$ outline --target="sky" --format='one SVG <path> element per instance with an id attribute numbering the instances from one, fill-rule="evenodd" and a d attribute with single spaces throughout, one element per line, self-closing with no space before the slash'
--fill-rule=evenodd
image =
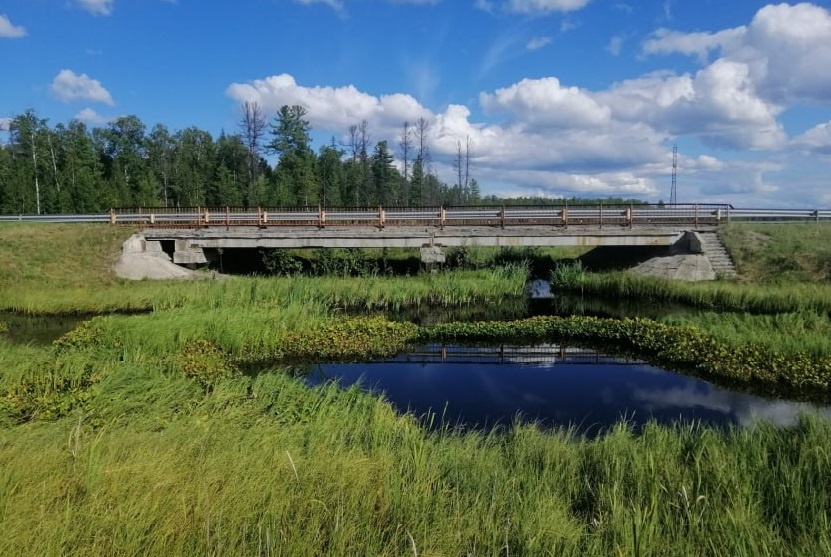
<path id="1" fill-rule="evenodd" d="M 53 126 L 76 118 L 98 127 L 119 116 L 135 114 L 149 127 L 162 122 L 172 130 L 195 126 L 215 134 L 239 132 L 240 104 L 257 101 L 271 121 L 282 105 L 305 106 L 316 146 L 345 140 L 349 126 L 366 120 L 373 141 L 386 140 L 397 153 L 404 122 L 428 121 L 432 169 L 445 181 L 453 183 L 452 161 L 460 144 L 470 143 L 471 173 L 485 195 L 567 197 L 631 197 L 653 201 L 670 199 L 674 145 L 678 145 L 677 202 L 731 202 L 735 207 L 831 208 L 831 1 L 771 4 L 747 0 L 235 0 L 0 0 L 0 129 L 14 116 L 32 108 Z"/>

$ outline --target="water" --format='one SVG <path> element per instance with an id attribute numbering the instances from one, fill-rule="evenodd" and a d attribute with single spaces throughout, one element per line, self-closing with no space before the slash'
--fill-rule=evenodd
<path id="1" fill-rule="evenodd" d="M 39 345 L 40 346 L 47 345 L 76 327 L 91 316 L 65 315 L 56 316 L 30 315 L 4 312 L 0 312 L 0 321 L 6 324 L 8 331 L 3 334 L 6 339 L 14 343 Z"/>
<path id="2" fill-rule="evenodd" d="M 510 426 L 516 417 L 525 422 L 537 422 L 546 427 L 575 427 L 580 434 L 595 435 L 624 419 L 636 429 L 651 420 L 664 424 L 700 422 L 711 427 L 746 426 L 763 419 L 782 426 L 793 425 L 803 412 L 819 412 L 831 418 L 831 407 L 786 400 L 770 400 L 720 387 L 699 379 L 663 370 L 637 361 L 607 356 L 593 351 L 549 345 L 533 347 L 513 346 L 477 348 L 432 345 L 419 348 L 385 362 L 350 364 L 324 364 L 316 366 L 307 379 L 312 384 L 335 380 L 345 387 L 357 383 L 368 390 L 379 391 L 401 412 L 411 412 L 419 417 L 435 412 L 434 427 L 443 422 L 469 429 L 487 430 L 496 425 Z"/>

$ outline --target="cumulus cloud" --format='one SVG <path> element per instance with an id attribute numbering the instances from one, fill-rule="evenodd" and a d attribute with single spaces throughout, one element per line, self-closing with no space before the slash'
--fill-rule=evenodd
<path id="1" fill-rule="evenodd" d="M 644 122 L 674 135 L 696 135 L 709 146 L 738 149 L 775 149 L 784 145 L 786 137 L 781 125 L 776 118 L 783 108 L 760 98 L 750 75 L 750 68 L 742 63 L 720 60 L 692 75 L 687 74 L 679 76 L 669 73 L 656 73 L 616 84 L 608 90 L 595 93 L 594 98 L 611 108 L 615 117 L 623 120 Z"/>
<path id="2" fill-rule="evenodd" d="M 765 6 L 758 11 L 749 25 L 712 33 L 682 33 L 661 29 L 643 44 L 645 54 L 680 53 L 705 58 L 710 51 L 718 48 L 723 60 L 744 65 L 748 68 L 748 78 L 760 96 L 768 102 L 777 103 L 804 101 L 827 105 L 831 96 L 831 72 L 827 71 L 831 55 L 831 12 L 817 5 L 803 3 L 795 5 L 782 4 Z"/>
<path id="3" fill-rule="evenodd" d="M 52 82 L 51 87 L 52 94 L 57 98 L 63 101 L 68 102 L 80 100 L 85 100 L 103 103 L 112 106 L 114 102 L 110 93 L 103 87 L 99 81 L 91 78 L 85 74 L 77 74 L 71 70 L 65 69 L 59 72 Z"/>
<path id="4" fill-rule="evenodd" d="M 491 114 L 506 112 L 517 116 L 531 126 L 575 127 L 596 126 L 608 122 L 611 115 L 610 108 L 601 105 L 588 94 L 576 87 L 562 87 L 557 78 L 551 77 L 540 79 L 524 79 L 520 82 L 509 87 L 496 90 L 493 94 L 484 93 L 480 94 L 480 103 L 487 112 Z"/>
<path id="5" fill-rule="evenodd" d="M 313 127 L 334 130 L 346 130 L 349 126 L 366 120 L 375 127 L 386 129 L 399 127 L 404 120 L 412 122 L 420 118 L 431 118 L 432 114 L 410 95 L 398 94 L 375 96 L 360 91 L 352 85 L 340 87 L 321 86 L 307 87 L 298 85 L 293 76 L 286 73 L 247 83 L 232 83 L 225 92 L 232 98 L 240 102 L 256 102 L 268 113 L 275 113 L 284 105 L 301 105 L 307 109 L 310 122 Z"/>
<path id="6" fill-rule="evenodd" d="M 5 38 L 18 38 L 26 36 L 28 31 L 23 27 L 14 25 L 5 14 L 0 14 L 0 37 Z"/>
<path id="7" fill-rule="evenodd" d="M 85 108 L 75 115 L 74 119 L 91 124 L 96 124 L 96 125 L 108 123 L 112 118 L 105 117 L 99 114 L 94 110 L 90 108 Z"/>
<path id="8" fill-rule="evenodd" d="M 6 117 L 0 117 L 0 131 L 9 131 L 12 120 L 12 118 Z"/>
<path id="9" fill-rule="evenodd" d="M 831 155 L 831 121 L 816 126 L 793 139 L 792 144 L 797 148 L 809 152 L 826 155 Z"/>
<path id="10" fill-rule="evenodd" d="M 94 15 L 99 15 L 108 16 L 113 12 L 114 0 L 77 0 L 77 3 L 80 7 Z"/>

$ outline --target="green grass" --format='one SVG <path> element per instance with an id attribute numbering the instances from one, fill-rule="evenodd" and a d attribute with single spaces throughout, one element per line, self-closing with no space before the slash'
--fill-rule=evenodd
<path id="1" fill-rule="evenodd" d="M 161 375 L 150 366 L 122 365 L 103 382 L 86 412 L 50 423 L 34 423 L 0 431 L 0 554 L 49 555 L 506 555 L 702 555 L 822 555 L 831 550 L 828 523 L 831 501 L 822 495 L 831 481 L 831 428 L 826 420 L 806 419 L 790 431 L 763 425 L 731 432 L 651 426 L 635 437 L 623 426 L 596 440 L 574 438 L 566 432 L 551 434 L 523 425 L 504 435 L 426 433 L 411 417 L 397 417 L 386 402 L 352 389 L 343 392 L 331 386 L 311 390 L 280 372 L 225 380 L 209 395 L 181 377 Z"/>
<path id="2" fill-rule="evenodd" d="M 641 300 L 679 303 L 699 308 L 716 310 L 771 314 L 785 312 L 810 311 L 826 313 L 831 312 L 831 283 L 790 283 L 766 285 L 756 284 L 741 284 L 727 281 L 689 282 L 633 275 L 624 272 L 596 273 L 566 271 L 555 275 L 553 289 L 570 292 L 614 298 L 628 298 Z"/>
<path id="3" fill-rule="evenodd" d="M 290 342 L 325 342 L 315 336 L 344 321 L 342 307 L 385 310 L 436 302 L 450 307 L 492 303 L 521 294 L 526 276 L 523 269 L 490 269 L 413 277 L 239 279 L 185 283 L 124 282 L 113 278 L 102 261 L 111 261 L 126 231 L 107 227 L 0 226 L 0 256 L 12 264 L 0 268 L 0 307 L 34 312 L 156 309 L 152 314 L 100 316 L 49 346 L 0 335 L 0 555 L 83 556 L 196 555 L 415 555 L 679 555 L 826 555 L 831 553 L 831 421 L 807 416 L 794 428 L 781 429 L 765 423 L 730 431 L 650 425 L 638 436 L 623 424 L 598 439 L 588 440 L 567 431 L 546 432 L 529 424 L 491 433 L 428 432 L 413 415 L 398 416 L 387 401 L 354 388 L 309 387 L 279 367 L 251 375 L 217 373 L 207 382 L 191 368 L 218 364 L 210 350 L 215 346 L 233 356 L 280 351 Z M 829 332 L 826 316 L 804 301 L 791 314 L 743 316 L 703 313 L 694 318 L 709 331 L 738 343 L 754 335 L 793 333 L 793 350 L 806 349 Z M 97 256 L 67 249 L 80 236 L 97 245 Z M 25 251 L 47 250 L 28 260 Z M 361 342 L 361 327 L 350 334 Z"/>
<path id="4" fill-rule="evenodd" d="M 827 282 L 831 281 L 831 225 L 826 223 L 786 224 L 756 224 L 742 223 L 729 225 L 721 233 L 722 240 L 734 259 L 740 272 L 742 281 L 757 283 Z"/>

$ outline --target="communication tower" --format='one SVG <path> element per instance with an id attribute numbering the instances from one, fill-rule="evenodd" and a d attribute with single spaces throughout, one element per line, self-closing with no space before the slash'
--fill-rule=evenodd
<path id="1" fill-rule="evenodd" d="M 671 187 L 670 204 L 677 204 L 677 171 L 678 149 L 677 144 L 673 144 L 673 149 L 672 174 Z"/>

